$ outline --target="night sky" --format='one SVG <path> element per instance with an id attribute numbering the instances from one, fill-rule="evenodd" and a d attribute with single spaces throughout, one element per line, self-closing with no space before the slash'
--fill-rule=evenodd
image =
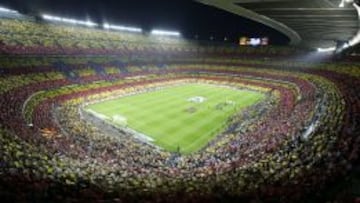
<path id="1" fill-rule="evenodd" d="M 126 25 L 140 27 L 147 31 L 157 28 L 180 31 L 184 37 L 192 39 L 197 35 L 199 40 L 209 40 L 211 35 L 218 41 L 224 40 L 225 36 L 229 41 L 237 43 L 240 36 L 257 37 L 269 36 L 271 44 L 283 45 L 288 43 L 287 37 L 272 29 L 257 23 L 224 11 L 189 0 L 0 0 L 0 6 L 14 9 L 27 14 L 40 14 L 45 13 L 62 17 L 75 18 L 81 20 L 91 19 L 93 21 L 101 24 L 105 22 L 118 25 Z"/>

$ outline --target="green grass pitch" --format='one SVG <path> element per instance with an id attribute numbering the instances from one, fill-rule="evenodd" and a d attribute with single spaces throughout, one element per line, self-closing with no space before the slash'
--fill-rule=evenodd
<path id="1" fill-rule="evenodd" d="M 180 147 L 180 152 L 186 154 L 199 150 L 218 134 L 226 128 L 226 121 L 236 112 L 261 100 L 266 96 L 257 92 L 241 90 L 237 90 L 225 87 L 205 84 L 185 84 L 178 86 L 167 87 L 166 88 L 124 97 L 87 106 L 86 108 L 111 118 L 115 116 L 120 116 L 126 118 L 127 126 L 134 130 L 154 139 L 154 144 L 169 151 L 177 151 Z M 205 99 L 201 102 L 188 101 L 192 98 Z"/>

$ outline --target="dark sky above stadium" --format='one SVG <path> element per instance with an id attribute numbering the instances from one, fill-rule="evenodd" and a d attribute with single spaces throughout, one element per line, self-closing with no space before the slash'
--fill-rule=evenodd
<path id="1" fill-rule="evenodd" d="M 194 39 L 196 34 L 200 40 L 209 40 L 212 35 L 218 41 L 222 40 L 226 37 L 233 42 L 237 42 L 240 36 L 257 37 L 269 36 L 271 44 L 285 44 L 289 41 L 285 36 L 274 30 L 260 24 L 215 8 L 211 7 L 189 0 L 0 0 L 0 6 L 11 8 L 19 11 L 23 13 L 38 14 L 47 13 L 47 14 L 84 20 L 88 18 L 95 22 L 99 23 L 108 22 L 113 24 L 134 26 L 143 28 L 145 30 L 150 30 L 153 28 L 157 28 L 180 31 L 184 37 Z"/>

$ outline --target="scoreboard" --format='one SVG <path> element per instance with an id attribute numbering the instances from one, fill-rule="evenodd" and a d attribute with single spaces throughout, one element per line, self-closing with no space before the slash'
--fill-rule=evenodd
<path id="1" fill-rule="evenodd" d="M 241 37 L 240 37 L 239 41 L 239 45 L 244 46 L 265 46 L 269 45 L 269 39 L 268 37 L 258 38 Z"/>

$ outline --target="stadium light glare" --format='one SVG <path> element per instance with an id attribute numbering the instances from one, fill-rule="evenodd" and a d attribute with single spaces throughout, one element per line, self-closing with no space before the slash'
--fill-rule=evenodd
<path id="1" fill-rule="evenodd" d="M 343 8 L 345 6 L 344 1 L 341 1 L 341 3 L 339 5 L 340 8 Z"/>
<path id="2" fill-rule="evenodd" d="M 59 17 L 52 16 L 44 14 L 43 16 L 42 14 L 43 19 L 55 21 L 61 21 L 63 20 Z"/>
<path id="3" fill-rule="evenodd" d="M 317 51 L 320 52 L 331 52 L 336 50 L 336 47 L 329 47 L 327 48 L 318 48 Z"/>
<path id="4" fill-rule="evenodd" d="M 78 25 L 82 25 L 86 26 L 91 27 L 97 26 L 97 24 L 89 20 L 85 21 L 77 20 L 76 19 L 64 18 L 60 17 L 44 14 L 42 16 L 45 20 L 61 22 L 66 23 Z"/>
<path id="5" fill-rule="evenodd" d="M 354 3 L 354 0 L 341 0 L 341 1 L 339 5 L 340 8 L 344 8 L 345 6 L 345 5 Z"/>
<path id="6" fill-rule="evenodd" d="M 0 7 L 0 12 L 8 13 L 17 14 L 18 12 L 18 11 L 6 8 L 2 7 Z"/>
<path id="7" fill-rule="evenodd" d="M 349 40 L 348 44 L 348 48 L 350 46 L 353 46 L 359 43 L 360 43 L 360 28 L 357 33 L 353 38 Z M 359 20 L 360 22 L 360 6 L 359 6 L 355 3 L 353 3 L 353 5 L 357 11 Z"/>
<path id="8" fill-rule="evenodd" d="M 77 20 L 73 19 L 66 18 L 62 18 L 62 22 L 73 24 L 77 24 Z"/>
<path id="9" fill-rule="evenodd" d="M 108 23 L 104 23 L 103 26 L 104 29 L 110 29 L 110 25 Z"/>
<path id="10" fill-rule="evenodd" d="M 143 31 L 141 28 L 134 27 L 130 27 L 117 25 L 113 25 L 106 23 L 104 23 L 103 26 L 104 29 L 109 29 L 121 31 L 135 32 L 139 33 Z"/>
<path id="11" fill-rule="evenodd" d="M 173 36 L 177 37 L 181 36 L 180 32 L 173 31 L 159 30 L 155 29 L 151 31 L 152 36 L 153 35 L 168 36 Z"/>
<path id="12" fill-rule="evenodd" d="M 356 35 L 353 37 L 347 42 L 343 44 L 343 46 L 336 49 L 336 53 L 339 53 L 350 47 L 354 46 L 360 43 L 360 29 L 359 29 Z M 353 6 L 356 10 L 358 15 L 359 22 L 360 20 L 360 7 L 357 2 L 358 1 L 350 0 L 342 0 L 340 4 L 341 7 L 341 4 L 351 4 L 351 2 Z"/>
<path id="13" fill-rule="evenodd" d="M 93 27 L 98 25 L 97 24 L 88 20 L 88 21 L 85 22 L 85 25 L 89 27 Z"/>

